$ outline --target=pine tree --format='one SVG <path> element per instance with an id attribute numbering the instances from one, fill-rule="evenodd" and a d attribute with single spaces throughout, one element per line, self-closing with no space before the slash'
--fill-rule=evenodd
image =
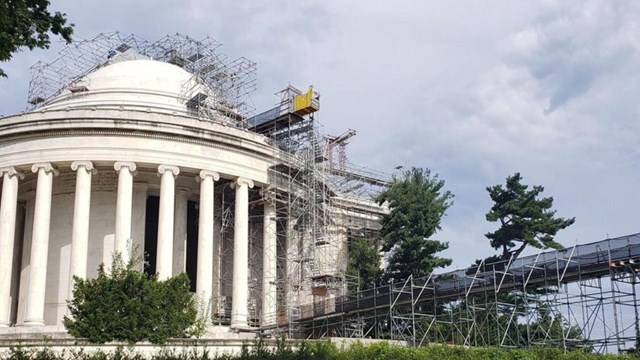
<path id="1" fill-rule="evenodd" d="M 486 219 L 491 222 L 500 222 L 500 228 L 493 232 L 485 234 L 493 248 L 502 250 L 502 259 L 507 260 L 513 256 L 517 258 L 527 245 L 542 249 L 559 249 L 563 247 L 553 239 L 559 231 L 575 223 L 575 218 L 568 219 L 555 217 L 556 211 L 552 210 L 553 202 L 553 197 L 538 198 L 545 189 L 541 186 L 534 186 L 530 191 L 528 186 L 521 183 L 522 177 L 518 172 L 512 176 L 507 177 L 505 188 L 501 184 L 486 188 L 494 204 L 486 215 Z"/>
<path id="2" fill-rule="evenodd" d="M 394 177 L 389 187 L 377 197 L 377 203 L 382 204 L 387 203 L 390 210 L 389 214 L 383 216 L 381 223 L 381 234 L 383 249 L 388 255 L 388 265 L 385 271 L 385 278 L 397 281 L 405 281 L 411 274 L 415 277 L 421 277 L 429 274 L 436 268 L 444 267 L 451 264 L 451 259 L 439 257 L 438 253 L 448 248 L 448 243 L 430 239 L 440 228 L 440 222 L 446 211 L 452 204 L 453 193 L 444 190 L 444 181 L 439 179 L 437 174 L 432 176 L 430 170 L 415 168 L 405 171 L 400 178 Z"/>

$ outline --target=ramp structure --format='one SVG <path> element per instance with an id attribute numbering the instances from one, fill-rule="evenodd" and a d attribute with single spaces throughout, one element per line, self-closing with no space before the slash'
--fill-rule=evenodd
<path id="1" fill-rule="evenodd" d="M 429 343 L 443 343 L 470 346 L 532 347 L 537 346 L 551 346 L 565 349 L 580 348 L 601 352 L 622 352 L 637 349 L 640 334 L 638 314 L 637 289 L 640 270 L 640 233 L 620 237 L 491 264 L 482 263 L 468 268 L 417 279 L 411 278 L 402 283 L 397 283 L 360 292 L 336 299 L 335 304 L 316 304 L 316 316 L 300 320 L 304 335 L 312 338 L 335 336 L 398 339 L 420 346 Z M 327 308 L 332 308 L 331 312 L 322 312 Z"/>

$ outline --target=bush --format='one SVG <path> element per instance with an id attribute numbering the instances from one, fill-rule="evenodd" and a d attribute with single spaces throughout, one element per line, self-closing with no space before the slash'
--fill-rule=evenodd
<path id="1" fill-rule="evenodd" d="M 237 355 L 223 354 L 210 356 L 207 351 L 200 352 L 194 349 L 187 349 L 180 351 L 173 349 L 162 349 L 157 353 L 147 358 L 131 349 L 118 348 L 115 352 L 106 353 L 102 352 L 89 353 L 79 352 L 75 354 L 55 353 L 48 349 L 37 350 L 31 349 L 12 348 L 7 357 L 0 356 L 0 360 L 63 360 L 67 359 L 82 360 L 244 360 L 557 360 L 598 360 L 639 359 L 632 355 L 601 355 L 574 350 L 567 352 L 550 348 L 518 349 L 505 349 L 488 347 L 474 348 L 468 348 L 457 346 L 446 346 L 438 345 L 416 348 L 394 346 L 384 343 L 378 343 L 366 346 L 357 344 L 341 349 L 330 343 L 320 341 L 309 343 L 302 343 L 294 349 L 283 342 L 279 342 L 275 349 L 268 348 L 262 343 L 250 348 L 244 345 L 242 351 Z"/>
<path id="2" fill-rule="evenodd" d="M 169 338 L 187 337 L 187 330 L 194 324 L 196 317 L 196 310 L 187 275 L 183 273 L 163 281 L 158 281 L 156 274 L 152 276 L 133 269 L 137 261 L 131 261 L 125 266 L 122 262 L 120 256 L 115 254 L 111 272 L 107 273 L 102 263 L 98 270 L 98 277 L 94 279 L 82 279 L 74 277 L 73 299 L 67 302 L 71 317 L 64 316 L 64 324 L 71 336 L 85 338 L 95 343 L 103 343 L 111 341 L 125 341 L 131 343 L 147 340 L 156 343 L 163 343 Z"/>

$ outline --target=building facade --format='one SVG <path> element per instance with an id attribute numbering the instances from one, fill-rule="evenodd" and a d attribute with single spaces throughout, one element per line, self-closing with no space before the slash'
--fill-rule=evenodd
<path id="1" fill-rule="evenodd" d="M 137 254 L 145 254 L 145 261 L 137 266 L 164 279 L 182 272 L 188 273 L 194 294 L 209 301 L 213 314 L 224 325 L 237 330 L 274 326 L 290 320 L 290 308 L 313 302 L 316 295 L 331 298 L 332 291 L 317 291 L 326 281 L 343 275 L 346 264 L 351 220 L 329 222 L 313 213 L 321 208 L 301 207 L 294 219 L 291 197 L 310 186 L 285 186 L 274 181 L 274 168 L 284 169 L 290 182 L 306 165 L 263 132 L 251 131 L 235 105 L 225 102 L 224 94 L 178 61 L 159 61 L 124 48 L 108 54 L 104 60 L 48 98 L 35 98 L 36 107 L 30 111 L 0 118 L 0 173 L 2 177 L 0 212 L 0 327 L 24 326 L 28 327 L 59 326 L 67 310 L 66 300 L 72 295 L 73 277 L 94 278 L 101 263 L 109 265 L 116 251 L 126 260 Z M 347 219 L 366 219 L 374 228 L 381 210 L 369 203 L 342 198 L 341 205 L 322 210 L 324 214 L 347 213 Z M 354 212 L 343 203 L 361 204 Z M 308 262 L 314 263 L 315 273 L 304 268 Z M 319 184 L 316 175 L 304 184 Z M 331 253 L 330 257 L 319 258 L 320 253 Z M 294 286 L 291 276 L 300 280 Z"/>

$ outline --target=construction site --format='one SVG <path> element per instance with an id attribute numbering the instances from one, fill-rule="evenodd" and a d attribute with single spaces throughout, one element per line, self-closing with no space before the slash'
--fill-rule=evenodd
<path id="1" fill-rule="evenodd" d="M 255 330 L 275 335 L 280 333 L 298 336 L 289 324 L 314 315 L 314 304 L 322 302 L 330 304 L 353 289 L 357 279 L 349 279 L 346 274 L 349 240 L 355 238 L 376 239 L 380 217 L 387 209 L 375 203 L 374 196 L 389 183 L 391 175 L 352 165 L 347 159 L 346 145 L 357 131 L 350 129 L 337 136 L 323 134 L 317 115 L 320 108 L 320 93 L 312 87 L 302 91 L 290 85 L 276 94 L 273 109 L 256 114 L 251 97 L 256 88 L 256 64 L 244 58 L 229 60 L 219 49 L 222 44 L 210 38 L 198 40 L 179 34 L 165 37 L 152 43 L 134 35 L 125 35 L 116 32 L 99 35 L 92 39 L 77 41 L 64 48 L 55 61 L 34 64 L 28 93 L 29 111 L 34 111 L 51 105 L 51 100 L 68 89 L 72 98 L 81 100 L 91 87 L 86 75 L 111 64 L 130 60 L 151 59 L 179 66 L 193 75 L 182 86 L 177 102 L 186 104 L 185 112 L 172 110 L 172 114 L 194 117 L 202 121 L 217 123 L 263 136 L 274 149 L 266 186 L 249 190 L 249 320 Z M 230 321 L 234 238 L 234 191 L 229 180 L 221 179 L 216 184 L 216 233 L 220 240 L 214 254 L 214 292 L 211 316 L 215 325 L 228 326 Z M 276 255 L 263 250 L 263 204 L 275 205 L 277 248 Z M 195 262 L 188 260 L 195 257 L 195 242 L 187 241 L 186 272 L 194 279 Z M 155 270 L 154 235 L 143 244 L 149 261 L 145 269 Z M 263 288 L 275 285 L 277 293 L 276 304 L 264 304 Z M 277 257 L 276 274 L 263 273 L 264 260 Z M 147 229 L 147 236 L 156 234 L 157 229 Z"/>
<path id="2" fill-rule="evenodd" d="M 425 278 L 410 278 L 403 282 L 379 285 L 365 291 L 358 288 L 358 279 L 347 275 L 350 242 L 354 239 L 378 240 L 381 219 L 390 209 L 375 202 L 375 196 L 388 187 L 393 178 L 391 174 L 353 165 L 347 158 L 347 145 L 357 131 L 350 129 L 336 135 L 324 134 L 319 120 L 320 94 L 313 86 L 303 90 L 290 86 L 277 93 L 274 108 L 257 113 L 250 96 L 256 89 L 256 64 L 244 58 L 229 60 L 219 49 L 221 44 L 210 38 L 197 40 L 181 35 L 171 35 L 152 43 L 132 34 L 108 33 L 67 46 L 56 61 L 33 65 L 29 94 L 29 111 L 36 111 L 73 83 L 71 92 L 80 97 L 91 86 L 79 80 L 111 59 L 145 57 L 179 66 L 193 75 L 183 86 L 179 102 L 187 105 L 184 115 L 264 136 L 275 150 L 268 171 L 268 184 L 249 190 L 249 295 L 248 316 L 252 331 L 260 336 L 317 339 L 334 337 L 401 340 L 412 347 L 438 343 L 472 346 L 530 347 L 549 346 L 566 349 L 579 348 L 597 352 L 624 352 L 640 346 L 640 328 L 636 290 L 640 272 L 640 235 L 635 234 L 489 264 L 484 262 L 465 269 L 433 274 Z M 230 324 L 234 238 L 234 191 L 229 180 L 221 179 L 216 186 L 216 233 L 220 240 L 214 252 L 214 286 L 210 316 L 215 325 L 225 326 Z M 277 245 L 275 255 L 263 249 L 264 203 L 274 206 Z M 193 276 L 196 266 L 189 259 L 195 250 L 192 242 L 186 242 L 186 272 Z M 271 304 L 265 303 L 264 291 L 274 286 L 276 295 Z M 264 273 L 265 263 L 276 258 L 276 273 Z M 204 84 L 210 92 L 201 91 Z"/>

